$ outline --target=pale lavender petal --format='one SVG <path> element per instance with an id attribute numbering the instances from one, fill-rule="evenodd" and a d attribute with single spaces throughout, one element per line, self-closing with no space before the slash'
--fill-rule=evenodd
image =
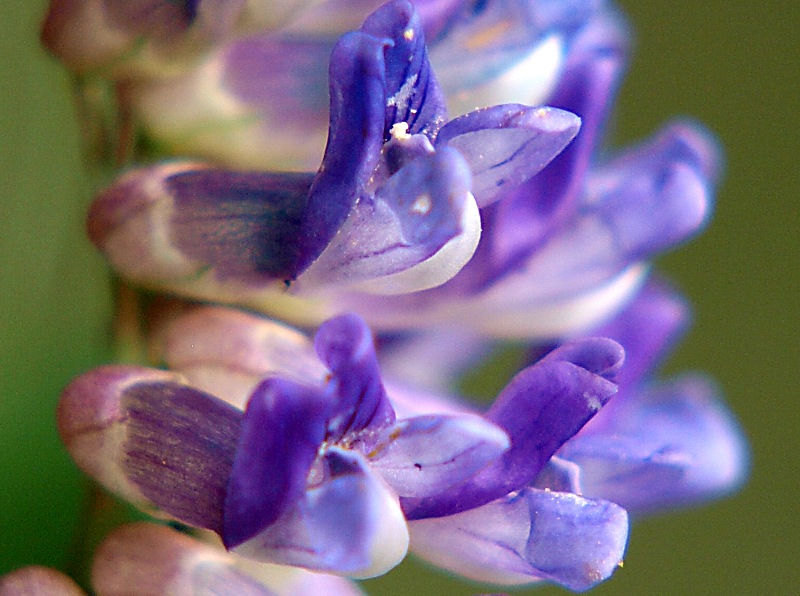
<path id="1" fill-rule="evenodd" d="M 109 489 L 143 508 L 155 507 L 185 523 L 221 532 L 226 483 L 233 465 L 237 438 L 240 432 L 241 412 L 219 399 L 183 384 L 178 375 L 152 369 L 121 366 L 109 366 L 90 371 L 72 382 L 62 394 L 58 412 L 59 432 L 70 453 L 82 469 Z"/>
<path id="2" fill-rule="evenodd" d="M 385 100 L 385 75 L 384 50 L 386 41 L 360 32 L 353 32 L 342 37 L 336 45 L 330 59 L 329 72 L 330 94 L 330 124 L 327 144 L 322 164 L 311 188 L 308 204 L 302 218 L 302 243 L 299 264 L 301 270 L 306 269 L 319 255 L 334 236 L 356 202 L 363 195 L 378 162 L 383 139 Z"/>
<path id="3" fill-rule="evenodd" d="M 502 429 L 477 416 L 444 416 L 428 415 L 402 420 L 384 431 L 378 444 L 368 454 L 372 468 L 379 473 L 400 497 L 426 497 L 439 494 L 466 480 L 502 454 L 510 445 L 508 437 Z"/>
<path id="4" fill-rule="evenodd" d="M 535 478 L 553 454 L 582 428 L 616 392 L 617 386 L 605 378 L 618 369 L 624 356 L 622 348 L 612 340 L 591 339 L 577 341 L 557 349 L 540 362 L 522 371 L 504 389 L 486 415 L 487 419 L 504 429 L 511 439 L 511 447 L 499 458 L 466 482 L 445 494 L 430 498 L 408 498 L 401 501 L 408 520 L 444 516 L 479 506 L 525 486 Z"/>
<path id="5" fill-rule="evenodd" d="M 516 104 L 481 109 L 450 121 L 442 129 L 437 138 L 437 147 L 448 146 L 455 148 L 464 156 L 473 174 L 472 192 L 481 208 L 500 198 L 500 193 L 512 189 L 533 177 L 564 149 L 577 133 L 580 126 L 580 119 L 571 113 L 551 108 L 532 108 Z"/>
<path id="6" fill-rule="evenodd" d="M 387 376 L 402 380 L 404 384 L 421 387 L 446 393 L 454 391 L 454 380 L 461 378 L 465 372 L 483 361 L 492 351 L 492 341 L 463 325 L 443 328 L 432 328 L 419 333 L 407 335 L 381 347 L 381 365 Z M 394 399 L 392 392 L 389 398 Z"/>
<path id="7" fill-rule="evenodd" d="M 573 494 L 526 489 L 521 492 L 490 503 L 479 508 L 447 517 L 410 522 L 411 548 L 415 554 L 432 563 L 471 580 L 506 585 L 519 585 L 542 581 L 554 582 L 573 590 L 583 591 L 608 578 L 621 563 L 627 542 L 628 516 L 622 508 L 611 502 L 586 499 Z"/>
<path id="8" fill-rule="evenodd" d="M 243 418 L 235 456 L 227 485 L 225 505 L 223 540 L 227 548 L 232 548 L 250 539 L 271 525 L 305 493 L 308 476 L 325 437 L 326 425 L 332 402 L 317 388 L 278 378 L 269 378 L 259 385 L 251 397 Z"/>
<path id="9" fill-rule="evenodd" d="M 137 523 L 119 527 L 107 536 L 96 552 L 92 568 L 92 585 L 97 593 L 110 596 L 128 594 L 135 588 L 135 592 L 141 594 L 191 594 L 197 596 L 212 596 L 222 594 L 235 594 L 245 596 L 273 596 L 277 594 L 236 567 L 233 558 L 221 548 L 216 548 L 166 526 L 149 523 Z"/>
<path id="10" fill-rule="evenodd" d="M 630 396 L 614 413 L 612 419 L 596 431 L 582 433 L 563 447 L 558 455 L 580 466 L 580 483 L 585 495 L 613 500 L 635 513 L 690 504 L 722 496 L 736 490 L 746 478 L 749 466 L 749 455 L 746 441 L 738 424 L 718 396 L 714 387 L 704 378 L 685 377 Z"/>
<path id="11" fill-rule="evenodd" d="M 27 566 L 10 572 L 0 577 L 0 596 L 84 596 L 85 592 L 68 576 L 54 569 L 41 566 Z"/>
<path id="12" fill-rule="evenodd" d="M 328 425 L 328 440 L 334 443 L 349 433 L 357 433 L 371 426 L 377 430 L 393 423 L 396 417 L 384 390 L 376 356 L 372 334 L 363 319 L 353 314 L 345 314 L 327 321 L 321 325 L 315 337 L 314 344 L 319 358 L 333 373 L 327 388 L 334 402 Z"/>
<path id="13" fill-rule="evenodd" d="M 371 472 L 366 461 L 357 453 L 332 447 L 327 451 L 321 464 L 320 478 L 314 482 L 302 496 L 291 505 L 276 522 L 233 550 L 238 554 L 251 558 L 323 571 L 328 571 L 355 577 L 369 577 L 384 573 L 400 562 L 405 555 L 408 543 L 408 535 L 405 522 L 396 499 L 378 476 Z"/>
<path id="14" fill-rule="evenodd" d="M 410 270 L 437 255 L 449 242 L 460 236 L 467 237 L 464 258 L 449 256 L 448 263 L 465 263 L 474 252 L 472 215 L 477 213 L 470 191 L 470 170 L 456 150 L 444 149 L 433 154 L 414 160 L 395 173 L 373 198 L 362 197 L 337 235 L 312 267 L 302 276 L 301 281 L 319 286 L 325 284 L 343 284 L 354 285 L 360 282 L 382 282 L 381 278 L 397 274 L 411 274 Z M 458 271 L 459 267 L 441 279 L 422 283 L 427 287 L 446 281 Z M 419 289 L 417 283 L 409 291 Z"/>

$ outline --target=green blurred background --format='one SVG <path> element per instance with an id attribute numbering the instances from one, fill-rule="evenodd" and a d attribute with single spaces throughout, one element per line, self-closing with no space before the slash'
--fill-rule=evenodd
<path id="1" fill-rule="evenodd" d="M 615 145 L 645 137 L 674 115 L 692 115 L 718 133 L 727 152 L 727 169 L 712 225 L 702 237 L 658 263 L 694 302 L 696 319 L 692 332 L 669 361 L 666 372 L 703 368 L 719 380 L 752 442 L 753 475 L 741 494 L 710 506 L 642 521 L 634 525 L 624 568 L 596 594 L 795 594 L 800 588 L 799 469 L 798 310 L 800 283 L 798 249 L 800 90 L 800 2 L 626 0 L 622 3 L 637 33 L 637 47 L 613 122 Z M 64 566 L 82 505 L 84 482 L 57 441 L 53 414 L 60 389 L 76 374 L 107 359 L 104 350 L 110 303 L 104 265 L 81 235 L 88 188 L 78 149 L 78 134 L 66 74 L 38 48 L 37 31 L 44 1 L 4 3 L 0 86 L 0 416 L 0 573 L 30 563 Z M 469 594 L 480 590 L 474 586 L 451 584 L 413 564 L 406 570 L 368 584 L 371 594 Z M 554 587 L 534 590 L 541 595 L 563 593 Z"/>

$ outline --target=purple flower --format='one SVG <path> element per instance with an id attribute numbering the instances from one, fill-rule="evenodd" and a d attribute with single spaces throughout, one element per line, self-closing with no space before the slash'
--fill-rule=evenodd
<path id="1" fill-rule="evenodd" d="M 101 483 L 146 510 L 154 506 L 185 523 L 217 531 L 228 548 L 249 558 L 360 577 L 385 573 L 405 556 L 408 534 L 397 496 L 410 495 L 424 498 L 446 490 L 475 473 L 509 446 L 504 432 L 475 414 L 425 416 L 396 420 L 379 376 L 370 334 L 358 317 L 345 316 L 326 322 L 316 334 L 315 347 L 329 374 L 318 384 L 283 376 L 269 376 L 253 390 L 244 412 L 186 383 L 179 374 L 132 367 L 107 367 L 85 374 L 66 389 L 59 410 L 59 428 L 65 443 L 80 466 Z M 214 345 L 204 348 L 212 353 L 219 348 Z"/>
<path id="2" fill-rule="evenodd" d="M 95 201 L 89 217 L 89 235 L 121 274 L 136 282 L 202 298 L 257 306 L 284 317 L 317 324 L 326 317 L 344 310 L 363 293 L 380 296 L 424 290 L 449 280 L 472 257 L 480 238 L 480 209 L 492 204 L 504 189 L 522 185 L 538 172 L 576 135 L 579 121 L 569 113 L 548 108 L 530 108 L 515 104 L 485 108 L 447 122 L 441 93 L 427 59 L 420 21 L 409 2 L 397 0 L 372 13 L 360 30 L 344 36 L 335 47 L 330 64 L 331 116 L 326 154 L 317 174 L 242 173 L 183 163 L 164 164 L 129 172 Z"/>
<path id="3" fill-rule="evenodd" d="M 488 552 L 511 537 L 520 548 L 455 571 L 476 579 L 502 583 L 526 583 L 544 579 L 580 589 L 607 578 L 621 559 L 627 536 L 627 517 L 620 507 L 601 501 L 527 487 L 562 444 L 570 439 L 617 390 L 609 379 L 620 365 L 621 348 L 608 340 L 589 340 L 567 345 L 518 375 L 483 418 L 442 396 L 434 399 L 437 411 L 396 419 L 391 400 L 419 405 L 419 393 L 390 382 L 384 391 L 368 331 L 356 317 L 344 316 L 325 323 L 317 333 L 314 346 L 324 365 L 307 367 L 309 347 L 302 337 L 276 324 L 234 311 L 209 307 L 174 322 L 165 337 L 165 358 L 196 386 L 173 373 L 138 368 L 108 367 L 85 374 L 66 390 L 59 409 L 59 431 L 77 463 L 100 482 L 145 509 L 155 507 L 183 522 L 217 531 L 230 549 L 247 557 L 358 576 L 382 572 L 404 554 L 406 516 L 415 551 L 447 567 L 441 556 L 459 556 L 465 530 Z M 216 390 L 236 404 L 247 391 L 251 394 L 244 414 L 197 387 Z M 426 537 L 436 525 L 446 538 L 433 550 Z M 173 446 L 167 459 L 160 458 L 167 444 Z M 530 526 L 535 512 L 541 526 Z"/>

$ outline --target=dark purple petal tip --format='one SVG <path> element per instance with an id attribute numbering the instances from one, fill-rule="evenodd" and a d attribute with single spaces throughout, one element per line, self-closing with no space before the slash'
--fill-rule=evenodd
<path id="1" fill-rule="evenodd" d="M 315 337 L 315 348 L 321 360 L 329 367 L 333 374 L 328 390 L 334 394 L 336 401 L 336 414 L 332 416 L 329 426 L 329 439 L 336 441 L 348 432 L 357 432 L 368 426 L 383 427 L 394 422 L 394 412 L 385 393 L 378 366 L 372 335 L 363 319 L 354 314 L 345 314 L 322 323 Z"/>
<path id="2" fill-rule="evenodd" d="M 256 535 L 274 522 L 305 492 L 309 474 L 319 449 L 325 438 L 326 425 L 330 404 L 322 393 L 316 388 L 277 378 L 270 378 L 257 387 L 250 399 L 243 418 L 235 456 L 227 485 L 225 502 L 223 542 L 227 548 L 233 548 Z"/>

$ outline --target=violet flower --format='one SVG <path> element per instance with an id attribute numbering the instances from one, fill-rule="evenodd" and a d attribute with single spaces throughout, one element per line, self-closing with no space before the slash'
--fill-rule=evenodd
<path id="1" fill-rule="evenodd" d="M 261 375 L 274 371 L 252 391 L 245 414 L 181 380 L 175 373 L 114 366 L 87 373 L 66 389 L 59 411 L 60 430 L 70 452 L 82 468 L 107 487 L 143 507 L 154 506 L 183 522 L 217 531 L 232 551 L 248 557 L 359 576 L 386 571 L 406 550 L 391 557 L 371 552 L 375 544 L 391 551 L 393 542 L 404 545 L 405 527 L 397 499 L 412 520 L 495 509 L 496 526 L 483 529 L 484 540 L 499 540 L 498 532 L 525 545 L 512 560 L 490 559 L 480 573 L 455 570 L 483 581 L 524 583 L 546 578 L 580 590 L 609 576 L 621 559 L 627 536 L 627 515 L 616 505 L 567 495 L 524 489 L 524 498 L 509 501 L 507 494 L 528 484 L 558 448 L 581 428 L 617 389 L 607 378 L 621 363 L 620 347 L 606 340 L 584 341 L 561 349 L 522 373 L 506 388 L 483 419 L 455 403 L 449 411 L 397 419 L 381 383 L 369 335 L 359 319 L 347 315 L 325 323 L 317 334 L 314 347 L 332 375 L 315 386 L 295 379 L 309 356 L 301 337 L 251 315 L 210 308 L 176 321 L 165 339 L 165 357 L 205 389 L 220 390 L 236 404 Z M 536 502 L 542 532 L 532 529 L 519 505 Z M 387 394 L 408 402 L 419 398 L 413 392 L 390 383 Z M 427 522 L 410 522 L 412 536 L 424 534 Z M 167 445 L 173 445 L 168 461 L 152 457 Z M 302 377 L 320 378 L 319 363 Z"/>
<path id="2" fill-rule="evenodd" d="M 97 199 L 89 216 L 89 235 L 123 276 L 138 283 L 204 299 L 256 306 L 285 318 L 318 324 L 329 315 L 347 310 L 347 305 L 363 293 L 383 295 L 420 291 L 444 283 L 468 262 L 480 242 L 480 210 L 497 200 L 502 189 L 522 185 L 546 165 L 576 134 L 579 120 L 562 110 L 506 105 L 482 109 L 446 123 L 443 99 L 429 64 L 419 20 L 408 1 L 396 0 L 374 12 L 359 31 L 344 36 L 333 51 L 330 65 L 331 117 L 327 150 L 318 174 L 241 173 L 185 163 L 164 164 L 129 172 Z"/>
<path id="3" fill-rule="evenodd" d="M 188 384 L 175 373 L 132 367 L 105 367 L 75 380 L 66 390 L 59 409 L 59 426 L 64 442 L 80 466 L 107 487 L 146 510 L 155 506 L 185 523 L 216 531 L 231 550 L 250 558 L 361 577 L 384 573 L 404 558 L 408 537 L 397 494 L 434 495 L 474 473 L 509 446 L 504 432 L 474 414 L 425 416 L 396 421 L 380 380 L 369 331 L 357 317 L 345 316 L 326 322 L 317 333 L 314 347 L 330 372 L 327 379 L 317 384 L 276 376 L 266 378 L 254 389 L 244 412 Z M 168 449 L 169 459 L 152 457 Z"/>

